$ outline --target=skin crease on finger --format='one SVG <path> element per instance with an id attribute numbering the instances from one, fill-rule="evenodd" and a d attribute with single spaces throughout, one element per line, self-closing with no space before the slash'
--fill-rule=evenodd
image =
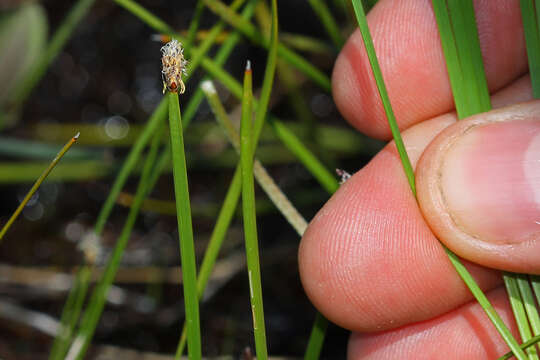
<path id="1" fill-rule="evenodd" d="M 310 224 L 301 242 L 299 252 L 300 275 L 307 294 L 316 307 L 331 321 L 350 330 L 363 331 L 377 331 L 395 328 L 413 322 L 425 320 L 449 311 L 471 300 L 472 296 L 455 271 L 442 248 L 426 223 L 409 188 L 398 156 L 393 144 L 389 144 L 366 166 L 347 181 L 318 213 Z M 427 145 L 440 131 L 455 122 L 455 115 L 447 114 L 415 126 L 402 134 L 414 166 Z M 530 83 L 525 80 L 518 80 L 515 84 L 494 97 L 493 104 L 530 99 Z M 464 262 L 483 289 L 491 289 L 501 282 L 500 273 Z"/>
<path id="2" fill-rule="evenodd" d="M 367 16 L 377 54 L 396 118 L 401 130 L 406 129 L 416 123 L 445 113 L 453 109 L 453 101 L 436 24 L 431 5 L 431 0 L 380 0 Z M 479 35 L 488 83 L 491 93 L 499 90 L 527 71 L 527 60 L 518 1 L 498 0 L 475 0 L 475 6 Z M 353 126 L 369 136 L 389 140 L 391 135 L 366 55 L 361 35 L 357 29 L 351 36 L 337 59 L 332 77 L 334 100 L 341 113 Z"/>
<path id="3" fill-rule="evenodd" d="M 472 302 L 439 317 L 393 330 L 369 334 L 352 333 L 348 348 L 348 360 L 388 359 L 415 360 L 462 359 L 489 360 L 496 359 L 507 352 L 508 348 L 486 316 L 479 304 Z M 491 291 L 487 295 L 504 322 L 510 326 L 514 336 L 519 337 L 508 302 L 505 290 L 502 287 Z"/>

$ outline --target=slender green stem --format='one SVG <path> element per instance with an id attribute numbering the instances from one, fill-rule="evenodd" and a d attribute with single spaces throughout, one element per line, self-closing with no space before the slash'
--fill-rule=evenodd
<path id="1" fill-rule="evenodd" d="M 528 276 L 524 274 L 514 274 L 520 291 L 521 296 L 523 300 L 525 309 L 532 329 L 533 335 L 540 335 L 540 319 L 538 311 L 536 307 L 533 291 L 530 284 Z"/>
<path id="2" fill-rule="evenodd" d="M 31 71 L 29 71 L 27 75 L 16 89 L 13 98 L 13 102 L 12 106 L 15 108 L 19 107 L 26 99 L 36 85 L 41 79 L 49 66 L 63 48 L 70 37 L 73 33 L 75 28 L 88 11 L 93 4 L 95 0 L 79 0 L 72 7 L 66 17 L 53 36 L 50 41 L 42 56 Z"/>
<path id="3" fill-rule="evenodd" d="M 208 8 L 223 18 L 227 22 L 241 32 L 253 42 L 268 49 L 269 47 L 269 39 L 265 38 L 256 28 L 253 24 L 243 19 L 235 12 L 222 2 L 218 0 L 203 0 Z M 330 79 L 313 65 L 303 58 L 282 44 L 278 44 L 278 54 L 292 65 L 296 67 L 317 84 L 326 91 L 331 91 Z"/>
<path id="4" fill-rule="evenodd" d="M 414 173 L 401 138 L 395 117 L 393 114 L 378 62 L 361 0 L 352 0 L 359 26 L 377 85 L 387 116 L 398 151 L 411 189 L 416 198 L 416 193 L 414 179 Z M 464 266 L 456 255 L 442 244 L 451 262 L 460 276 L 482 307 L 489 318 L 492 322 L 503 339 L 514 353 L 518 359 L 525 360 L 527 357 L 520 347 L 518 343 L 495 310 L 472 276 Z"/>
<path id="5" fill-rule="evenodd" d="M 169 100 L 169 120 L 173 166 L 174 185 L 177 210 L 178 229 L 180 240 L 180 248 L 182 267 L 182 272 L 187 329 L 188 345 L 188 351 L 190 359 L 200 360 L 202 355 L 201 350 L 200 327 L 197 289 L 195 252 L 194 246 L 188 183 L 181 117 L 178 98 L 178 94 L 170 92 L 168 96 Z"/>
<path id="6" fill-rule="evenodd" d="M 193 43 L 194 43 L 197 31 L 199 28 L 200 20 L 204 10 L 204 4 L 202 0 L 198 0 L 195 9 L 188 31 L 185 44 L 183 43 L 186 54 L 189 55 L 189 50 Z"/>
<path id="7" fill-rule="evenodd" d="M 140 136 L 132 147 L 118 174 L 99 215 L 94 230 L 97 235 L 101 234 L 118 196 L 133 169 L 139 160 L 142 151 L 159 124 L 165 119 L 167 112 L 167 103 L 164 98 L 158 106 L 151 117 Z M 167 27 L 166 23 L 160 23 L 159 19 L 147 15 L 144 9 L 140 7 L 134 2 L 118 0 L 117 3 L 142 16 L 156 27 Z M 221 48 L 216 56 L 216 64 L 223 64 L 239 39 L 238 33 L 230 36 L 226 42 Z M 150 188 L 152 188 L 163 171 L 170 158 L 170 146 L 167 146 L 157 162 L 156 169 L 152 174 L 151 184 Z M 187 126 L 195 114 L 196 109 L 202 100 L 202 92 L 199 91 L 198 101 L 196 95 L 192 98 L 188 104 L 193 110 L 184 119 L 184 125 Z M 214 32 L 217 37 L 218 31 L 212 32 L 207 40 L 200 47 L 208 50 L 215 39 Z M 244 15 L 247 19 L 253 12 L 254 4 L 256 0 L 251 0 L 244 11 Z M 190 64 L 190 72 L 187 78 L 196 70 L 197 62 Z M 204 54 L 204 49 L 196 55 L 200 58 Z M 219 24 L 213 28 L 219 27 Z"/>
<path id="8" fill-rule="evenodd" d="M 537 301 L 540 305 L 540 275 L 529 275 L 532 285 L 534 292 L 536 296 Z"/>
<path id="9" fill-rule="evenodd" d="M 464 118 L 471 112 L 469 102 L 471 100 L 464 88 L 465 84 L 454 36 L 449 14 L 446 5 L 445 1 L 437 0 L 432 0 L 435 17 L 438 25 L 441 43 L 445 57 L 449 78 L 453 93 L 456 110 L 459 118 Z"/>
<path id="10" fill-rule="evenodd" d="M 236 31 L 229 35 L 225 43 L 221 46 L 214 59 L 217 66 L 222 66 L 240 39 L 240 32 Z M 184 119 L 189 120 L 194 116 L 198 108 L 204 97 L 204 95 L 199 85 L 196 90 L 185 109 L 184 115 Z M 240 15 L 245 19 L 249 19 L 253 14 L 257 0 L 250 0 Z M 190 67 L 193 72 L 193 63 Z M 203 80 L 209 80 L 206 76 Z M 203 48 L 203 44 L 201 44 L 201 48 Z"/>
<path id="11" fill-rule="evenodd" d="M 529 71 L 531 79 L 534 98 L 540 98 L 540 30 L 538 24 L 538 15 L 540 11 L 539 5 L 539 1 L 536 1 L 536 10 L 535 5 L 532 0 L 520 0 L 520 4 L 525 38 L 526 42 L 529 67 Z"/>
<path id="12" fill-rule="evenodd" d="M 155 132 L 160 123 L 161 123 L 165 120 L 167 112 L 167 103 L 166 99 L 163 99 L 155 110 L 137 141 L 131 148 L 121 168 L 118 173 L 106 199 L 98 216 L 94 229 L 95 234 L 100 236 L 105 226 L 107 220 L 113 208 L 118 196 L 129 176 L 137 163 L 144 148 L 149 141 L 151 137 Z"/>
<path id="13" fill-rule="evenodd" d="M 231 182 L 224 201 L 219 213 L 216 223 L 211 235 L 204 257 L 202 261 L 197 279 L 197 289 L 199 299 L 201 299 L 207 284 L 222 245 L 224 239 L 236 210 L 240 196 L 242 187 L 241 169 L 238 165 Z M 179 360 L 183 352 L 186 342 L 187 337 L 186 324 L 184 323 L 180 340 L 177 349 L 175 360 Z"/>
<path id="14" fill-rule="evenodd" d="M 221 11 L 220 16 L 233 27 L 237 29 L 257 44 L 266 48 L 269 48 L 269 41 L 263 37 L 261 33 L 245 18 L 239 15 L 229 7 L 218 1 L 214 0 L 204 0 L 206 6 L 213 11 Z M 332 89 L 329 77 L 303 58 L 283 45 L 279 44 L 278 49 L 279 55 L 302 72 L 311 79 L 323 89 L 328 92 Z M 113 0 L 118 4 L 125 8 L 155 30 L 162 33 L 168 34 L 177 39 L 181 42 L 185 42 L 185 38 L 174 32 L 170 26 L 141 6 L 132 0 Z M 207 57 L 203 57 L 201 64 L 206 70 L 212 73 L 217 71 L 221 74 L 225 73 L 220 67 L 216 67 L 216 63 Z M 194 45 L 192 48 L 192 56 L 197 55 L 197 49 Z"/>
<path id="15" fill-rule="evenodd" d="M 306 147 L 301 145 L 300 141 L 296 140 L 291 132 L 287 132 L 284 124 L 281 122 L 281 131 L 276 134 L 283 137 L 281 140 L 292 150 L 294 150 L 295 154 L 300 156 L 299 159 L 309 170 L 316 169 L 317 171 L 316 179 L 322 181 L 324 187 L 328 190 L 336 187 L 337 182 L 334 178 L 334 181 L 330 180 L 332 177 L 326 169 L 320 163 L 314 155 L 312 155 Z M 240 99 L 242 91 L 240 85 L 236 80 L 225 73 L 224 75 L 227 79 L 222 78 L 221 81 L 228 89 L 234 95 Z M 260 134 L 261 131 L 264 124 L 260 121 L 255 124 L 256 128 L 255 130 L 256 134 Z M 259 102 L 254 99 L 253 101 L 257 110 L 260 105 Z"/>
<path id="16" fill-rule="evenodd" d="M 321 164 L 319 160 L 305 146 L 292 131 L 287 128 L 285 124 L 278 120 L 271 118 L 270 121 L 274 131 L 283 143 L 306 167 L 313 175 L 325 190 L 331 194 L 337 190 L 339 186 L 335 176 L 328 171 L 325 166 Z"/>
<path id="17" fill-rule="evenodd" d="M 345 40 L 336 21 L 333 16 L 325 2 L 321 0 L 309 0 L 309 4 L 310 4 L 313 10 L 319 18 L 329 36 L 337 49 L 341 49 L 345 41 Z"/>
<path id="18" fill-rule="evenodd" d="M 538 336 L 535 336 L 529 340 L 520 345 L 521 349 L 525 349 L 524 350 L 534 345 L 539 342 L 540 342 L 540 335 L 536 335 Z M 498 360 L 507 360 L 512 358 L 513 356 L 514 358 L 514 353 L 511 351 L 498 358 Z"/>
<path id="19" fill-rule="evenodd" d="M 293 227 L 301 237 L 307 227 L 307 222 L 293 205 L 268 173 L 261 163 L 256 158 L 253 167 L 253 171 L 256 179 L 265 192 L 280 212 Z M 222 127 L 229 140 L 235 149 L 240 153 L 240 136 L 228 116 L 222 104 L 212 83 L 210 81 L 203 84 L 204 91 L 212 110 L 216 116 L 217 121 Z"/>
<path id="20" fill-rule="evenodd" d="M 522 344 L 519 346 L 524 350 L 528 348 L 528 347 L 532 346 L 540 341 L 540 335 L 539 335 L 532 337 L 530 340 L 526 341 Z M 511 351 L 508 352 L 496 360 L 507 360 L 512 358 L 513 356 L 514 358 L 514 353 Z"/>
<path id="21" fill-rule="evenodd" d="M 317 312 L 316 316 L 306 351 L 304 356 L 304 360 L 315 360 L 319 359 L 320 354 L 324 341 L 325 335 L 328 325 L 328 320 L 321 314 Z"/>
<path id="22" fill-rule="evenodd" d="M 515 355 L 520 360 L 526 360 L 527 357 L 513 336 L 491 304 L 474 279 L 456 255 L 443 245 L 444 248 L 451 262 L 460 276 L 476 299 L 501 336 Z"/>
<path id="23" fill-rule="evenodd" d="M 203 42 L 197 47 L 191 46 L 190 51 L 186 54 L 191 55 L 190 62 L 188 68 L 188 74 L 185 80 L 188 81 L 201 63 L 203 59 L 214 44 L 219 34 L 223 31 L 225 24 L 222 20 L 215 24 L 212 28 Z M 230 8 L 235 10 L 239 8 L 246 0 L 234 0 Z M 198 2 L 204 6 L 204 3 L 202 1 Z M 189 44 L 189 38 L 185 40 Z"/>
<path id="24" fill-rule="evenodd" d="M 447 1 L 451 21 L 462 72 L 462 80 L 466 83 L 462 88 L 471 99 L 469 113 L 465 114 L 467 116 L 491 110 L 491 105 L 479 42 L 472 0 L 461 0 L 459 1 Z"/>
<path id="25" fill-rule="evenodd" d="M 72 146 L 77 140 L 80 134 L 78 133 L 70 139 L 58 153 L 48 166 L 36 181 L 28 192 L 12 215 L 5 224 L 0 231 L 0 243 L 6 233 L 22 211 L 28 202 L 38 189 L 41 185 L 45 179 L 53 169 L 64 155 Z"/>
<path id="26" fill-rule="evenodd" d="M 50 360 L 57 360 L 64 359 L 70 343 L 72 339 L 73 333 L 79 319 L 79 315 L 83 306 L 89 282 L 90 282 L 91 271 L 89 267 L 83 266 L 79 271 L 80 273 L 75 276 L 73 286 L 69 293 L 68 298 L 62 312 L 61 321 L 61 330 L 55 338 L 51 350 L 49 357 Z"/>
<path id="27" fill-rule="evenodd" d="M 512 310 L 513 311 L 521 338 L 524 342 L 531 339 L 532 335 L 528 320 L 527 315 L 518 284 L 515 277 L 508 273 L 504 273 L 503 277 L 505 285 L 509 298 Z M 537 360 L 538 356 L 535 347 L 531 347 L 526 350 L 530 360 Z"/>
<path id="28" fill-rule="evenodd" d="M 258 139 L 264 125 L 264 121 L 268 111 L 268 106 L 273 86 L 276 68 L 277 56 L 279 43 L 278 28 L 278 19 L 277 0 L 271 0 L 271 12 L 272 16 L 271 24 L 269 48 L 263 83 L 258 105 L 255 112 L 255 125 L 254 136 Z"/>
<path id="29" fill-rule="evenodd" d="M 480 112 L 489 111 L 491 106 L 479 43 L 474 11 L 470 0 L 451 1 L 441 0 L 432 0 L 435 16 L 439 29 L 443 51 L 446 60 L 450 83 L 452 87 L 457 114 L 460 119 Z"/>
<path id="30" fill-rule="evenodd" d="M 246 67 L 244 79 L 244 94 L 242 104 L 241 139 L 241 162 L 242 184 L 242 203 L 244 227 L 244 232 L 246 247 L 246 255 L 250 293 L 251 306 L 253 321 L 255 344 L 257 359 L 262 360 L 267 360 L 268 356 L 267 350 L 263 303 L 258 244 L 255 203 L 253 170 L 254 152 L 254 136 L 252 120 L 252 73 L 249 61 Z"/>
<path id="31" fill-rule="evenodd" d="M 369 30 L 364 10 L 360 0 L 352 0 L 353 5 L 366 50 L 377 86 L 379 93 L 395 143 L 399 155 L 408 181 L 415 198 L 416 196 L 416 188 L 414 178 L 414 172 L 406 151 L 390 101 L 379 64 L 376 55 L 372 39 Z"/>
<path id="32" fill-rule="evenodd" d="M 330 57 L 334 56 L 335 50 L 328 44 L 324 42 L 317 38 L 300 34 L 294 33 L 281 32 L 280 37 L 280 41 L 290 47 L 300 51 L 323 55 Z"/>
<path id="33" fill-rule="evenodd" d="M 159 131 L 154 137 L 151 149 L 145 161 L 141 178 L 137 188 L 135 198 L 121 233 L 109 259 L 105 270 L 90 299 L 77 335 L 70 348 L 66 358 L 69 359 L 82 359 L 87 351 L 104 307 L 108 292 L 118 269 L 124 251 L 126 247 L 139 212 L 140 207 L 148 191 L 148 182 L 157 152 L 158 146 L 162 135 Z"/>

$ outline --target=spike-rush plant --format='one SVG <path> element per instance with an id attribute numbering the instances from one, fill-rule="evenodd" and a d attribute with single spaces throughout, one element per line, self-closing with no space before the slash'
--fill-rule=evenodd
<path id="1" fill-rule="evenodd" d="M 116 5 L 159 34 L 166 44 L 162 48 L 162 78 L 164 95 L 134 140 L 115 173 L 115 178 L 97 216 L 93 230 L 86 235 L 83 244 L 84 263 L 77 269 L 60 318 L 60 325 L 49 354 L 49 359 L 83 359 L 87 355 L 116 278 L 122 266 L 122 260 L 138 219 L 160 178 L 172 167 L 172 178 L 168 183 L 174 191 L 173 213 L 176 217 L 183 300 L 183 326 L 178 334 L 175 359 L 180 359 L 187 348 L 188 359 L 201 359 L 205 352 L 204 324 L 198 311 L 230 228 L 241 211 L 250 307 L 246 310 L 252 318 L 253 344 L 258 359 L 268 359 L 273 350 L 268 341 L 270 324 L 265 319 L 262 279 L 267 278 L 261 262 L 265 249 L 258 243 L 265 230 L 261 225 L 259 206 L 262 202 L 255 183 L 259 184 L 275 211 L 288 221 L 300 238 L 309 224 L 292 198 L 287 197 L 265 162 L 265 143 L 274 141 L 287 150 L 284 162 L 298 162 L 328 196 L 338 189 L 338 182 L 327 164 L 335 164 L 341 159 L 325 149 L 322 138 L 331 143 L 332 136 L 319 135 L 327 130 L 313 122 L 313 113 L 303 92 L 309 85 L 327 98 L 331 87 L 328 72 L 313 59 L 323 55 L 331 59 L 344 43 L 344 29 L 339 26 L 341 18 L 350 19 L 354 11 L 393 137 L 412 193 L 416 196 L 414 173 L 406 152 L 384 83 L 367 23 L 364 6 L 373 6 L 377 1 L 337 1 L 309 0 L 308 4 L 326 36 L 324 40 L 304 35 L 278 32 L 278 0 L 198 0 L 191 20 L 186 32 L 178 31 L 134 0 L 113 0 Z M 432 0 L 433 8 L 439 31 L 458 118 L 462 118 L 492 109 L 480 49 L 472 0 Z M 195 203 L 190 200 L 190 166 L 196 161 L 186 149 L 202 137 L 191 140 L 200 129 L 197 123 L 190 125 L 205 99 L 210 107 L 212 116 L 234 149 L 227 163 L 234 170 L 223 202 L 216 207 L 215 221 L 197 272 L 197 240 L 200 235 L 195 224 Z M 503 276 L 523 344 L 514 338 L 460 259 L 442 244 L 455 269 L 512 351 L 500 358 L 539 359 L 535 345 L 540 339 L 540 319 L 536 305 L 540 298 L 540 277 L 505 272 Z M 77 0 L 50 40 L 47 48 L 15 90 L 8 107 L 0 110 L 0 128 L 4 127 L 3 114 L 24 107 L 36 86 L 68 42 L 78 25 L 92 8 L 94 0 Z M 520 0 L 534 95 L 540 97 L 540 40 L 538 18 L 540 8 L 537 1 Z M 100 245 L 106 226 L 128 180 L 134 175 L 139 179 L 123 225 L 101 269 L 97 272 Z M 242 83 L 229 72 L 226 62 L 245 41 L 265 50 L 266 64 L 263 74 L 260 64 L 243 59 L 245 66 Z M 329 323 L 322 314 L 316 313 L 311 333 L 306 335 L 304 359 L 315 360 L 320 357 Z M 10 241 L 9 229 L 47 175 L 77 139 L 77 135 L 65 145 L 0 231 L 0 244 Z M 286 98 L 295 117 L 303 120 L 296 123 L 278 118 L 272 100 Z M 334 127 L 334 149 L 340 149 L 348 136 L 357 142 L 358 136 Z M 200 28 L 210 12 L 218 19 L 209 30 Z M 240 108 L 239 120 L 229 108 L 232 104 Z M 259 75 L 263 75 L 260 91 L 255 85 Z M 222 102 L 221 93 L 233 96 Z M 198 70 L 202 76 L 194 76 Z"/>

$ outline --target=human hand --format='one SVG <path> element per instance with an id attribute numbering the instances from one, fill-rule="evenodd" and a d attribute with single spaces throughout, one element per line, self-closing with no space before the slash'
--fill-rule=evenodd
<path id="1" fill-rule="evenodd" d="M 352 331 L 348 353 L 350 359 L 493 359 L 509 351 L 495 329 L 453 268 L 437 238 L 463 258 L 466 265 L 514 335 L 518 336 L 500 273 L 492 268 L 540 275 L 540 102 L 505 107 L 532 99 L 519 3 L 503 0 L 475 1 L 476 16 L 487 77 L 494 111 L 457 122 L 453 109 L 453 100 L 430 0 L 381 0 L 369 14 L 368 20 L 392 105 L 412 163 L 416 168 L 416 180 L 420 209 L 410 190 L 394 145 L 390 143 L 366 166 L 347 181 L 313 219 L 302 240 L 299 252 L 300 274 L 307 293 L 313 303 L 329 320 Z M 389 140 L 391 136 L 358 30 L 351 37 L 336 62 L 333 77 L 334 98 L 339 109 L 352 125 L 371 136 Z"/>

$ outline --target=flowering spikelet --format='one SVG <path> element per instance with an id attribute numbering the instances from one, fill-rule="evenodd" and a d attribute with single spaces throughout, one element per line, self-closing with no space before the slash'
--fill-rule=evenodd
<path id="1" fill-rule="evenodd" d="M 180 95 L 185 92 L 185 86 L 182 80 L 182 75 L 187 75 L 186 68 L 187 62 L 184 58 L 182 44 L 178 41 L 173 39 L 161 48 L 162 58 L 162 67 L 163 91 L 164 94 L 166 89 L 171 92 L 175 92 L 179 91 Z"/>

